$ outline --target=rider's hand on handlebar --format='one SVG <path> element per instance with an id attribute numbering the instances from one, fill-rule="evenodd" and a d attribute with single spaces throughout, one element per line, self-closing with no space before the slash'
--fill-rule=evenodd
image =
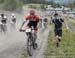
<path id="1" fill-rule="evenodd" d="M 21 32 L 25 32 L 25 30 L 21 29 L 18 30 Z"/>
<path id="2" fill-rule="evenodd" d="M 20 33 L 22 30 L 23 29 L 19 29 Z"/>

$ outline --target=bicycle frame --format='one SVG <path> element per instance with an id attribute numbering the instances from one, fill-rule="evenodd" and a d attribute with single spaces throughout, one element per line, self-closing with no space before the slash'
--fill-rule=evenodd
<path id="1" fill-rule="evenodd" d="M 33 26 L 32 28 L 26 29 L 26 34 L 28 38 L 27 41 L 27 51 L 30 57 L 31 55 L 32 57 L 33 51 L 34 39 L 34 35 L 33 37 L 34 33 L 33 30 L 34 32 Z"/>

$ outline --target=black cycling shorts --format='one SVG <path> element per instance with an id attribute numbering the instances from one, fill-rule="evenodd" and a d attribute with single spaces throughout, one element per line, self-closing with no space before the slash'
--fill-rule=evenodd
<path id="1" fill-rule="evenodd" d="M 8 20 L 1 20 L 3 21 L 1 22 L 6 24 L 7 22 L 6 21 Z"/>
<path id="2" fill-rule="evenodd" d="M 11 20 L 14 21 L 12 22 L 16 23 L 16 19 L 15 18 Z"/>
<path id="3" fill-rule="evenodd" d="M 59 36 L 62 37 L 62 30 L 55 30 L 55 36 Z"/>
<path id="4" fill-rule="evenodd" d="M 35 30 L 36 27 L 37 29 L 37 22 L 35 21 L 30 21 L 28 24 L 29 27 L 33 26 Z"/>

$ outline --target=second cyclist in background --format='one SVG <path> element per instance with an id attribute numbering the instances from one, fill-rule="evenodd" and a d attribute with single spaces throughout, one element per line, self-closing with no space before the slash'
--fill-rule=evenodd
<path id="1" fill-rule="evenodd" d="M 16 27 L 16 17 L 14 13 L 11 14 L 10 23 L 10 27 L 13 31 Z"/>
<path id="2" fill-rule="evenodd" d="M 0 17 L 1 21 L 0 19 L 1 22 L 0 27 L 2 32 L 6 32 L 7 30 L 7 16 L 6 16 L 2 13 Z"/>

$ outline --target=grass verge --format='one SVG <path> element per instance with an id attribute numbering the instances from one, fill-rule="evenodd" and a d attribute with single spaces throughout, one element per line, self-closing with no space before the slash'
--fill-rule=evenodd
<path id="1" fill-rule="evenodd" d="M 23 53 L 22 52 L 20 58 L 27 58 L 28 56 L 26 52 L 25 50 Z"/>
<path id="2" fill-rule="evenodd" d="M 41 4 L 28 4 L 24 5 L 27 6 L 27 7 L 39 10 L 45 10 L 45 6 L 47 5 Z"/>
<path id="3" fill-rule="evenodd" d="M 73 26 L 75 27 L 75 20 L 71 19 L 69 19 L 69 23 Z"/>
<path id="4" fill-rule="evenodd" d="M 54 35 L 53 28 L 51 31 L 49 35 L 48 43 L 47 48 L 45 54 L 45 58 L 75 58 L 75 34 L 69 31 L 67 32 L 65 28 L 63 26 L 64 30 L 63 28 L 63 33 L 62 40 L 60 44 L 60 47 L 57 48 L 55 45 Z"/>

